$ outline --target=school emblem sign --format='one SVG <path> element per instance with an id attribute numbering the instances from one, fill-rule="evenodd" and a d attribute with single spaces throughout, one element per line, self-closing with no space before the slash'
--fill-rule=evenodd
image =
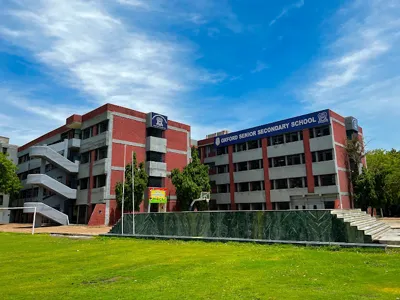
<path id="1" fill-rule="evenodd" d="M 151 127 L 160 129 L 165 130 L 169 129 L 168 128 L 168 117 L 157 113 L 152 112 L 151 114 L 150 112 L 151 124 L 150 122 Z"/>

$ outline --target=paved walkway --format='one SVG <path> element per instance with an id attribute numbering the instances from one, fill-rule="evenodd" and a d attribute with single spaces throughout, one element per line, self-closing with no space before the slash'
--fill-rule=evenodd
<path id="1" fill-rule="evenodd" d="M 108 233 L 111 229 L 111 227 L 105 226 L 96 226 L 74 225 L 70 225 L 68 226 L 50 226 L 35 228 L 35 233 L 47 233 L 70 234 L 75 234 L 80 235 L 78 234 L 91 235 L 96 235 Z M 27 233 L 31 233 L 32 229 L 32 224 L 0 224 L 0 232 L 4 232 Z"/>
<path id="2" fill-rule="evenodd" d="M 389 225 L 394 229 L 400 229 L 400 218 L 383 218 L 379 219 L 379 220 L 383 221 Z"/>
<path id="3" fill-rule="evenodd" d="M 379 220 L 384 222 L 391 226 L 392 230 L 384 235 L 379 240 L 381 243 L 385 243 L 389 245 L 400 245 L 400 218 L 381 218 Z"/>

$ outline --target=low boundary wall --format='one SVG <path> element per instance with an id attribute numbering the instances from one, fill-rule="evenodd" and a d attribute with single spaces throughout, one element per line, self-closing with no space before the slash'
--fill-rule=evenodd
<path id="1" fill-rule="evenodd" d="M 195 237 L 218 238 L 233 238 L 255 240 L 308 241 L 323 242 L 358 243 L 372 243 L 371 238 L 356 228 L 350 226 L 339 219 L 328 210 L 287 210 L 283 211 L 229 211 L 193 212 L 147 213 L 135 214 L 135 235 L 158 236 Z M 132 214 L 124 214 L 124 235 L 132 235 Z M 111 230 L 109 234 L 121 235 L 121 218 Z"/>

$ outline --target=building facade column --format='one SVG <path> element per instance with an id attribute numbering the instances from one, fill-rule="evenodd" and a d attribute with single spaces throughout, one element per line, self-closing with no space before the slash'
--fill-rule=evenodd
<path id="1" fill-rule="evenodd" d="M 86 221 L 88 222 L 92 213 L 92 205 L 91 201 L 92 197 L 92 190 L 94 187 L 93 165 L 94 163 L 95 158 L 95 154 L 96 150 L 92 150 L 90 153 L 89 175 L 89 179 L 88 196 L 88 207 L 87 211 L 88 217 L 87 215 Z"/>
<path id="2" fill-rule="evenodd" d="M 202 147 L 200 149 L 200 159 L 202 164 L 204 163 L 205 155 L 205 149 L 206 148 Z"/>
<path id="3" fill-rule="evenodd" d="M 305 157 L 305 163 L 306 169 L 307 181 L 308 193 L 314 193 L 315 187 L 312 165 L 312 156 L 310 148 L 310 134 L 308 129 L 304 129 L 303 132 L 303 141 Z"/>
<path id="4" fill-rule="evenodd" d="M 230 194 L 231 210 L 236 210 L 235 195 L 235 191 L 234 172 L 233 153 L 233 145 L 229 145 L 228 148 L 229 168 L 230 188 Z"/>
<path id="5" fill-rule="evenodd" d="M 264 181 L 264 186 L 266 202 L 266 210 L 271 210 L 273 209 L 271 199 L 271 186 L 269 176 L 269 167 L 268 152 L 267 148 L 268 144 L 266 138 L 262 138 L 262 153 L 263 161 Z"/>

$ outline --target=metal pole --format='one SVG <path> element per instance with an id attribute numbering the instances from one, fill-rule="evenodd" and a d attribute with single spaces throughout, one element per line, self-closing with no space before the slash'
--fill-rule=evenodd
<path id="1" fill-rule="evenodd" d="M 124 145 L 124 159 L 123 168 L 124 166 L 123 175 L 123 182 L 122 199 L 122 206 L 121 227 L 121 233 L 123 236 L 124 232 L 124 205 L 125 197 L 124 199 L 125 193 L 125 173 L 126 155 L 126 145 Z"/>
<path id="2" fill-rule="evenodd" d="M 135 235 L 135 210 L 134 193 L 134 177 L 135 177 L 134 173 L 133 156 L 134 152 L 132 151 L 132 184 L 132 204 L 133 208 L 132 223 L 132 234 Z"/>
<path id="3" fill-rule="evenodd" d="M 33 222 L 32 231 L 32 235 L 34 235 L 35 229 L 36 215 L 36 207 L 34 207 L 34 211 Z"/>

